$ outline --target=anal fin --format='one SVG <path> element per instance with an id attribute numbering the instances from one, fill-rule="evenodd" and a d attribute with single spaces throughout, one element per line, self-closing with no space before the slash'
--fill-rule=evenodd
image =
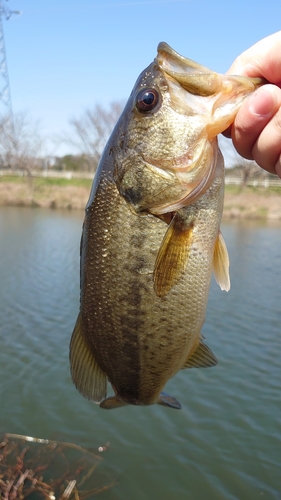
<path id="1" fill-rule="evenodd" d="M 193 232 L 193 224 L 189 222 L 191 221 L 185 222 L 182 217 L 177 213 L 170 224 L 164 237 L 155 262 L 154 271 L 154 287 L 156 294 L 160 297 L 164 297 L 177 282 L 179 280 L 185 269 L 188 258 L 190 245 L 191 245 Z"/>
<path id="2" fill-rule="evenodd" d="M 107 391 L 107 377 L 96 361 L 83 333 L 81 317 L 79 313 L 77 320 L 72 336 L 70 344 L 70 361 L 71 373 L 74 384 L 82 395 L 92 401 L 98 403 L 106 397 Z"/>
<path id="3" fill-rule="evenodd" d="M 160 405 L 169 407 L 175 409 L 181 409 L 182 407 L 180 403 L 174 398 L 163 392 L 161 392 L 159 399 L 157 403 Z"/>
<path id="4" fill-rule="evenodd" d="M 213 270 L 215 278 L 218 284 L 222 290 L 229 291 L 230 287 L 229 268 L 229 258 L 227 248 L 223 237 L 220 231 L 219 232 L 215 244 L 214 252 L 213 257 Z"/>
<path id="5" fill-rule="evenodd" d="M 217 360 L 215 356 L 209 347 L 200 340 L 200 341 L 197 348 L 193 354 L 187 359 L 182 368 L 182 369 L 191 368 L 202 368 L 211 367 L 217 365 Z"/>
<path id="6" fill-rule="evenodd" d="M 100 404 L 100 408 L 107 409 L 113 409 L 125 406 L 128 404 L 124 402 L 117 396 L 115 395 L 113 396 L 111 396 L 103 400 Z"/>

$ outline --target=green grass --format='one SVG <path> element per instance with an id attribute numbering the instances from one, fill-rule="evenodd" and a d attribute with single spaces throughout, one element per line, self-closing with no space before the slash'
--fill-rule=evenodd
<path id="1" fill-rule="evenodd" d="M 226 185 L 225 188 L 225 192 L 229 194 L 237 195 L 241 193 L 246 194 L 252 194 L 269 196 L 273 194 L 276 195 L 281 195 L 281 187 L 279 186 L 271 186 L 264 188 L 266 187 L 258 186 L 247 186 L 243 187 L 239 185 Z"/>
<path id="2" fill-rule="evenodd" d="M 261 218 L 267 218 L 268 212 L 268 208 L 264 207 L 260 207 L 257 212 L 258 216 Z"/>
<path id="3" fill-rule="evenodd" d="M 17 183 L 23 183 L 25 178 L 18 176 L 0 176 L 0 182 L 5 183 L 10 182 Z"/>
<path id="4" fill-rule="evenodd" d="M 231 194 L 236 194 L 234 195 L 238 194 L 242 192 L 242 190 L 241 186 L 237 185 L 226 185 L 225 188 L 225 192 Z"/>
<path id="5" fill-rule="evenodd" d="M 92 179 L 72 178 L 73 179 L 58 178 L 46 177 L 48 178 L 38 177 L 34 177 L 32 180 L 34 188 L 38 188 L 52 186 L 62 186 L 60 187 L 69 186 L 90 188 L 92 184 Z M 258 187 L 252 186 L 241 187 L 240 185 L 226 185 L 225 189 L 226 193 L 237 195 L 241 193 L 252 193 L 258 195 L 260 194 L 268 196 L 273 195 L 281 195 L 281 186 L 270 186 L 266 188 L 259 186 Z M 25 176 L 14 176 L 0 176 L 0 183 L 28 183 L 29 179 Z"/>
<path id="6" fill-rule="evenodd" d="M 49 177 L 45 178 L 38 177 L 34 177 L 32 180 L 34 187 L 55 186 L 66 186 L 83 187 L 90 188 L 92 184 L 92 179 L 79 179 L 74 178 L 70 179 L 60 178 L 53 178 Z M 30 180 L 27 176 L 22 177 L 20 176 L 0 176 L 0 182 L 5 183 L 26 183 Z"/>
<path id="7" fill-rule="evenodd" d="M 37 186 L 66 186 L 83 187 L 87 187 L 87 188 L 91 187 L 92 183 L 92 179 L 78 179 L 74 178 L 70 179 L 58 178 L 35 178 L 34 181 L 34 185 Z"/>

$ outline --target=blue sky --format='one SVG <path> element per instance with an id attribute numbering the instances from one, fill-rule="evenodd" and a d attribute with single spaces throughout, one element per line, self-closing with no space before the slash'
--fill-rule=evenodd
<path id="1" fill-rule="evenodd" d="M 11 91 L 14 112 L 28 111 L 32 118 L 40 121 L 43 135 L 60 135 L 69 130 L 68 121 L 70 117 L 79 116 L 84 109 L 98 103 L 104 105 L 115 100 L 126 100 L 138 75 L 155 58 L 158 42 L 165 41 L 181 54 L 219 72 L 225 72 L 237 55 L 260 39 L 281 29 L 281 0 L 254 1 L 178 0 L 48 0 L 44 2 L 36 0 L 2 0 L 12 10 L 21 10 L 22 14 L 3 21 Z M 50 144 L 50 152 L 65 153 L 65 148 L 53 150 Z"/>

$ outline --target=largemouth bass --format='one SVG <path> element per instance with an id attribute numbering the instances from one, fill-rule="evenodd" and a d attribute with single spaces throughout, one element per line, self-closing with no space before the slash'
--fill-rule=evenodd
<path id="1" fill-rule="evenodd" d="M 71 374 L 76 387 L 87 398 L 107 409 L 114 408 L 128 404 L 147 405 L 156 403 L 175 408 L 182 407 L 176 399 L 162 392 L 166 382 L 182 368 L 209 367 L 217 363 L 215 356 L 203 341 L 200 333 L 204 320 L 212 271 L 222 290 L 229 290 L 229 261 L 226 247 L 220 231 L 224 190 L 224 170 L 223 159 L 217 145 L 217 135 L 231 124 L 244 98 L 262 84 L 261 80 L 237 76 L 220 75 L 178 54 L 165 43 L 159 43 L 157 58 L 140 75 L 122 114 L 110 138 L 100 161 L 86 210 L 81 245 L 81 299 L 80 310 L 70 345 Z M 108 380 L 115 394 L 106 399 Z"/>

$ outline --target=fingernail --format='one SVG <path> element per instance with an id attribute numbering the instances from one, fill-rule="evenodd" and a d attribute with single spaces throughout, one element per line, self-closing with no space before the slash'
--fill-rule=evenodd
<path id="1" fill-rule="evenodd" d="M 267 85 L 266 87 L 258 89 L 250 98 L 250 102 L 249 109 L 252 113 L 261 117 L 265 117 L 269 115 L 273 115 L 276 109 L 277 101 L 274 87 Z"/>

